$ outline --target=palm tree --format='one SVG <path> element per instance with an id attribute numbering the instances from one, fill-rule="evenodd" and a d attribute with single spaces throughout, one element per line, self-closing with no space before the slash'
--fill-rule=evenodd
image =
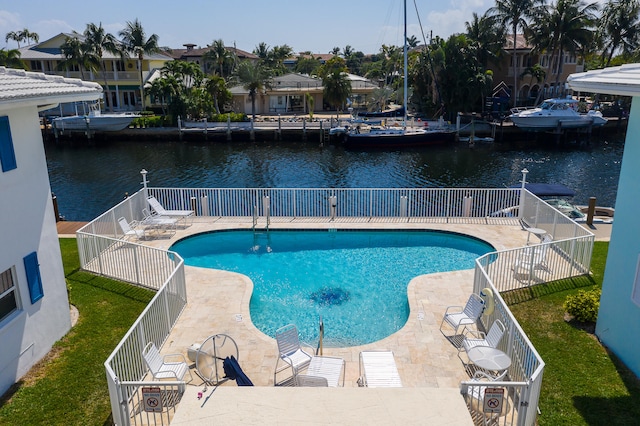
<path id="1" fill-rule="evenodd" d="M 342 50 L 338 47 L 334 47 L 333 49 L 329 51 L 329 53 L 334 55 L 335 56 L 339 55 L 340 54 L 340 50 Z"/>
<path id="2" fill-rule="evenodd" d="M 342 72 L 335 70 L 328 74 L 322 79 L 324 88 L 323 93 L 324 98 L 329 104 L 334 106 L 338 115 L 347 98 L 351 95 L 351 82 L 347 77 L 346 72 Z"/>
<path id="3" fill-rule="evenodd" d="M 528 19 L 533 15 L 536 8 L 541 2 L 541 0 L 496 0 L 496 5 L 487 12 L 491 15 L 495 16 L 504 27 L 511 27 L 513 42 L 512 48 L 513 50 L 512 63 L 514 79 L 514 84 L 512 90 L 512 98 L 513 106 L 516 106 L 517 96 L 517 87 L 518 75 L 516 69 L 516 59 L 517 47 L 516 42 L 518 29 L 525 30 L 528 26 Z"/>
<path id="4" fill-rule="evenodd" d="M 0 49 L 0 66 L 3 66 L 11 68 L 20 68 L 20 69 L 24 68 L 24 64 L 20 58 L 21 54 L 18 49 Z"/>
<path id="5" fill-rule="evenodd" d="M 219 71 L 218 75 L 224 78 L 224 65 L 230 60 L 231 56 L 226 48 L 222 39 L 219 39 L 214 41 L 210 47 L 210 50 L 204 55 L 206 60 L 210 60 L 216 64 Z"/>
<path id="6" fill-rule="evenodd" d="M 96 26 L 94 23 L 89 23 L 84 32 L 85 42 L 90 49 L 94 52 L 96 56 L 100 61 L 100 67 L 104 83 L 109 111 L 113 111 L 113 107 L 111 93 L 107 80 L 106 63 L 103 57 L 105 51 L 115 54 L 121 53 L 118 43 L 113 35 L 105 31 L 101 24 Z"/>
<path id="7" fill-rule="evenodd" d="M 420 43 L 420 42 L 415 35 L 410 36 L 412 37 L 407 37 L 407 46 L 410 48 L 416 48 Z"/>
<path id="8" fill-rule="evenodd" d="M 26 28 L 19 32 L 20 38 L 21 36 L 22 41 L 26 41 L 29 46 L 30 43 L 32 39 L 36 44 L 39 40 L 39 35 L 36 33 L 30 31 Z"/>
<path id="9" fill-rule="evenodd" d="M 94 51 L 87 44 L 82 42 L 77 35 L 72 37 L 67 37 L 65 41 L 61 46 L 61 52 L 65 59 L 58 64 L 58 68 L 69 70 L 70 68 L 77 67 L 83 80 L 85 79 L 84 71 L 88 69 L 91 70 L 95 70 L 99 68 L 99 63 L 100 59 L 96 56 Z"/>
<path id="10" fill-rule="evenodd" d="M 630 54 L 637 49 L 640 38 L 640 2 L 637 0 L 609 0 L 603 7 L 603 11 L 599 27 L 599 34 L 603 46 L 602 51 L 602 66 L 608 68 L 615 52 L 621 49 L 623 54 Z"/>
<path id="11" fill-rule="evenodd" d="M 225 80 L 221 77 L 215 75 L 208 78 L 206 82 L 204 87 L 206 92 L 210 95 L 213 100 L 215 110 L 218 115 L 221 111 L 219 105 L 222 98 L 223 104 L 229 99 L 231 98 L 231 95 L 228 89 L 227 89 Z"/>
<path id="12" fill-rule="evenodd" d="M 270 48 L 269 47 L 266 43 L 262 42 L 260 43 L 254 48 L 253 53 L 257 56 L 262 60 L 266 60 L 269 54 L 269 53 Z"/>
<path id="13" fill-rule="evenodd" d="M 491 16 L 486 13 L 480 17 L 474 11 L 472 22 L 465 22 L 466 30 L 466 34 L 468 38 L 474 45 L 478 61 L 482 66 L 486 68 L 490 59 L 496 60 L 504 48 L 505 40 L 504 26 L 500 25 L 495 16 Z"/>
<path id="14" fill-rule="evenodd" d="M 17 42 L 18 46 L 19 49 L 20 47 L 20 42 L 23 41 L 22 35 L 21 32 L 11 31 L 6 34 L 5 38 L 5 42 L 8 42 L 9 40 L 13 40 Z"/>
<path id="15" fill-rule="evenodd" d="M 547 8 L 539 9 L 539 14 L 530 29 L 533 39 L 540 50 L 551 52 L 550 59 L 551 74 L 556 73 L 554 88 L 558 88 L 562 72 L 565 53 L 575 54 L 585 45 L 589 44 L 593 37 L 592 27 L 595 20 L 594 13 L 598 6 L 594 3 L 587 4 L 582 0 L 558 0 Z M 538 99 L 543 94 L 539 92 Z"/>
<path id="16" fill-rule="evenodd" d="M 142 106 L 143 111 L 145 108 L 145 102 L 143 84 L 144 86 L 142 64 L 145 54 L 151 54 L 159 52 L 158 37 L 155 33 L 147 38 L 143 27 L 139 20 L 135 19 L 133 22 L 127 21 L 126 28 L 119 32 L 120 37 L 122 37 L 122 41 L 127 52 L 131 52 L 137 57 L 139 73 L 140 73 L 140 90 Z"/>
<path id="17" fill-rule="evenodd" d="M 246 90 L 248 90 L 252 105 L 252 115 L 254 121 L 255 119 L 255 103 L 256 95 L 267 87 L 269 87 L 269 83 L 271 76 L 269 70 L 261 63 L 255 64 L 247 60 L 240 62 L 236 70 L 236 76 L 238 80 Z"/>
<path id="18" fill-rule="evenodd" d="M 275 75 L 283 75 L 288 71 L 284 65 L 285 60 L 293 54 L 293 50 L 290 46 L 286 45 L 276 46 L 272 48 L 268 57 L 269 65 Z"/>
<path id="19" fill-rule="evenodd" d="M 531 86 L 534 78 L 535 78 L 538 85 L 546 78 L 546 73 L 543 67 L 538 63 L 530 67 L 527 67 L 520 76 L 520 78 L 524 78 L 528 75 L 530 77 L 529 84 L 529 90 L 531 90 Z"/>

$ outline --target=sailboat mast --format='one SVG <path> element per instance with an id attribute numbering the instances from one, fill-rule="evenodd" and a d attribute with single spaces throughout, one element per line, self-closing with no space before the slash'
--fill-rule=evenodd
<path id="1" fill-rule="evenodd" d="M 406 128 L 407 124 L 408 93 L 408 63 L 407 40 L 407 13 L 406 0 L 404 0 L 404 46 L 403 50 L 404 60 L 404 84 L 403 88 L 404 94 L 403 98 L 404 108 L 404 120 L 403 127 Z"/>

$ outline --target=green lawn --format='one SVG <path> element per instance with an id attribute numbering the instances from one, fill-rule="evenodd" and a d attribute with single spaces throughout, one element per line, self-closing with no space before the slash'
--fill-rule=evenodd
<path id="1" fill-rule="evenodd" d="M 104 362 L 153 296 L 152 292 L 80 271 L 76 239 L 60 239 L 70 301 L 79 311 L 79 321 L 66 336 L 54 346 L 53 356 L 39 364 L 7 393 L 0 402 L 0 424 L 31 425 L 92 425 L 111 424 L 109 399 L 105 373 Z"/>
<path id="2" fill-rule="evenodd" d="M 71 302 L 80 312 L 79 323 L 55 347 L 52 356 L 36 367 L 0 400 L 0 424 L 31 425 L 92 425 L 111 424 L 109 399 L 103 363 L 152 297 L 152 292 L 79 271 L 79 263 L 75 239 L 62 239 L 61 244 L 65 271 Z M 574 324 L 565 321 L 562 305 L 566 296 L 583 289 L 601 285 L 608 243 L 596 243 L 592 264 L 594 276 L 560 281 L 532 288 L 524 295 L 509 298 L 512 310 L 546 363 L 540 405 L 539 425 L 623 425 L 640 424 L 640 381 L 599 344 L 593 336 Z"/>
<path id="3" fill-rule="evenodd" d="M 601 286 L 608 247 L 608 243 L 596 242 L 592 264 L 593 276 L 564 280 L 536 287 L 534 292 L 536 297 L 525 302 L 512 304 L 510 308 L 542 357 L 546 364 L 539 407 L 541 411 L 538 421 L 540 426 L 549 425 L 629 425 L 640 424 L 640 382 L 616 357 L 601 346 L 595 337 L 578 324 L 565 321 L 563 303 L 567 295 L 576 293 L 580 289 L 588 289 Z"/>

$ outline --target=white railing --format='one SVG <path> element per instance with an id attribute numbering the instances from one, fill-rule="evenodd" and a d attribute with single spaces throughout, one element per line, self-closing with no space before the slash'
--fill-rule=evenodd
<path id="1" fill-rule="evenodd" d="M 594 239 L 593 235 L 526 190 L 520 199 L 520 189 L 349 189 L 207 188 L 144 188 L 85 226 L 77 233 L 81 267 L 92 272 L 158 290 L 156 295 L 105 363 L 114 420 L 119 425 L 129 425 L 138 413 L 133 409 L 142 386 L 156 386 L 158 382 L 141 382 L 147 372 L 140 353 L 147 342 L 152 341 L 160 348 L 186 305 L 186 296 L 183 260 L 177 254 L 123 241 L 123 233 L 118 224 L 118 218 L 123 217 L 129 222 L 143 219 L 142 209 L 147 208 L 146 194 L 155 196 L 166 209 L 194 209 L 197 215 L 208 217 L 244 217 L 255 222 L 258 217 L 293 218 L 317 217 L 333 220 L 360 218 L 375 218 L 392 221 L 453 221 L 457 219 L 471 219 L 485 223 L 504 223 L 505 218 L 515 225 L 518 214 L 523 224 L 543 229 L 555 237 L 552 242 L 487 254 L 476 260 L 474 293 L 487 287 L 493 289 L 495 308 L 493 314 L 482 316 L 479 327 L 487 329 L 497 317 L 506 325 L 508 333 L 499 346 L 513 361 L 509 371 L 509 382 L 494 382 L 495 387 L 506 387 L 513 404 L 511 413 L 504 424 L 529 426 L 535 424 L 544 363 L 508 308 L 500 293 L 523 288 L 537 282 L 537 269 L 533 268 L 521 278 L 514 272 L 516 260 L 547 245 L 546 268 L 553 273 L 542 278 L 548 281 L 588 273 Z M 470 381 L 460 384 L 471 411 L 474 407 L 468 391 L 478 384 Z"/>
<path id="2" fill-rule="evenodd" d="M 114 421 L 115 425 L 129 425 L 138 412 L 140 407 L 136 402 L 140 398 L 139 393 L 142 387 L 158 387 L 158 381 L 142 382 L 148 371 L 142 357 L 142 350 L 148 342 L 154 342 L 157 347 L 161 347 L 170 333 L 187 303 L 187 299 L 183 261 L 177 253 L 164 252 L 166 256 L 170 254 L 177 260 L 177 266 L 166 278 L 165 283 L 154 297 L 105 362 L 106 373 Z M 184 382 L 175 396 L 178 400 L 184 390 Z M 128 382 L 141 382 L 134 384 Z"/>
<path id="3" fill-rule="evenodd" d="M 363 189 L 271 188 L 267 189 L 247 188 L 174 189 L 162 188 L 148 188 L 149 194 L 154 195 L 166 208 L 177 209 L 189 208 L 195 210 L 199 216 L 204 212 L 213 217 L 253 217 L 253 206 L 258 206 L 258 214 L 263 217 L 268 207 L 272 217 L 331 217 L 333 207 L 337 217 L 397 217 L 410 219 L 414 218 L 481 218 L 489 221 L 494 213 L 508 206 L 518 206 L 520 189 L 415 188 L 411 189 L 375 188 Z M 269 197 L 269 203 L 263 203 L 264 197 Z"/>

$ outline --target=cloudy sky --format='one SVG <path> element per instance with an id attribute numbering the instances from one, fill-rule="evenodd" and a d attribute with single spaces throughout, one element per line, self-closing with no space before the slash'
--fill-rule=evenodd
<path id="1" fill-rule="evenodd" d="M 9 48 L 18 47 L 14 41 L 5 42 L 4 37 L 8 32 L 25 29 L 38 33 L 42 41 L 61 32 L 84 31 L 87 23 L 101 23 L 105 29 L 115 35 L 125 27 L 127 21 L 140 20 L 148 35 L 157 33 L 160 45 L 180 49 L 184 43 L 193 43 L 199 46 L 211 44 L 213 40 L 222 39 L 228 47 L 236 44 L 239 49 L 251 51 L 262 41 L 271 46 L 287 44 L 297 52 L 327 53 L 334 47 L 344 48 L 347 44 L 364 53 L 376 53 L 382 44 L 402 45 L 403 25 L 402 0 L 353 0 L 349 1 L 327 0 L 308 1 L 302 0 L 230 0 L 225 1 L 207 0 L 170 1 L 166 0 L 111 0 L 107 2 L 32 0 L 24 0 L 0 7 L 0 47 Z M 465 22 L 472 20 L 473 11 L 481 15 L 495 4 L 493 0 L 407 0 L 408 34 L 423 40 L 418 19 L 418 12 L 426 38 L 431 34 L 445 38 L 452 34 L 465 31 Z"/>

